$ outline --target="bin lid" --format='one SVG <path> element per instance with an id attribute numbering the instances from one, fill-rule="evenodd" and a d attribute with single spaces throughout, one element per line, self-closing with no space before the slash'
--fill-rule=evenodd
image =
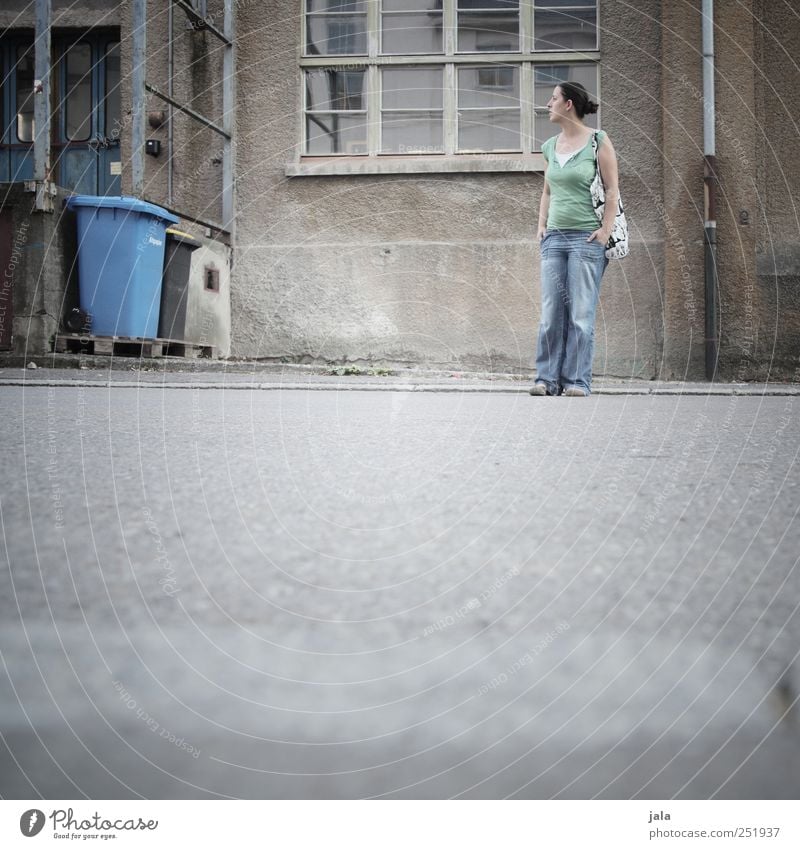
<path id="1" fill-rule="evenodd" d="M 139 213 L 144 213 L 174 223 L 178 223 L 179 219 L 171 213 L 161 207 L 134 197 L 124 196 L 104 196 L 82 195 L 72 195 L 67 200 L 67 207 L 117 208 Z"/>
<path id="2" fill-rule="evenodd" d="M 173 228 L 166 228 L 166 236 L 169 237 L 171 241 L 178 242 L 192 249 L 200 248 L 201 243 L 189 234 L 183 232 Z"/>

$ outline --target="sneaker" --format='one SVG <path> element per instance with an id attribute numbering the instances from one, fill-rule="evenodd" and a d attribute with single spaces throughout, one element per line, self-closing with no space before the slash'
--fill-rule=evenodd
<path id="1" fill-rule="evenodd" d="M 548 395 L 547 386 L 543 383 L 539 382 L 534 384 L 529 390 L 529 394 L 533 396 L 544 396 Z"/>
<path id="2" fill-rule="evenodd" d="M 587 397 L 588 393 L 580 387 L 575 386 L 565 389 L 564 395 L 568 397 Z"/>

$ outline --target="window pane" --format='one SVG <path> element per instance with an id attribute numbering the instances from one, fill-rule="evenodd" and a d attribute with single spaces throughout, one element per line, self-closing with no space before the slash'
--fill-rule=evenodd
<path id="1" fill-rule="evenodd" d="M 552 95 L 553 89 L 560 81 L 573 81 L 582 84 L 586 89 L 592 100 L 597 101 L 597 66 L 593 64 L 585 64 L 559 65 L 536 65 L 534 80 L 534 104 L 536 108 L 546 109 L 546 105 Z M 587 119 L 595 116 L 587 116 Z"/>
<path id="2" fill-rule="evenodd" d="M 579 50 L 596 49 L 597 43 L 596 10 L 587 10 L 573 9 L 562 11 L 546 11 L 536 10 L 534 18 L 534 50 Z"/>
<path id="3" fill-rule="evenodd" d="M 118 138 L 120 133 L 120 95 L 119 91 L 120 73 L 120 57 L 119 42 L 108 46 L 106 56 L 105 131 L 106 136 L 113 138 Z"/>
<path id="4" fill-rule="evenodd" d="M 316 15 L 307 17 L 307 53 L 322 55 L 346 55 L 365 54 L 367 41 L 366 36 L 366 15 L 353 16 L 339 15 Z"/>
<path id="5" fill-rule="evenodd" d="M 521 149 L 520 134 L 520 119 L 518 110 L 472 110 L 459 113 L 458 147 L 460 151 L 475 150 L 507 150 L 516 151 Z"/>
<path id="6" fill-rule="evenodd" d="M 420 112 L 400 113 L 384 113 L 382 120 L 382 153 L 413 153 L 422 154 L 427 153 L 436 154 L 444 152 L 443 139 L 443 125 L 442 114 L 433 112 L 426 113 Z"/>
<path id="7" fill-rule="evenodd" d="M 367 120 L 365 114 L 336 113 L 306 115 L 307 141 L 307 153 L 311 155 L 344 154 L 365 154 L 367 150 Z"/>
<path id="8" fill-rule="evenodd" d="M 311 111 L 348 110 L 361 110 L 366 109 L 366 103 L 363 92 L 365 71 L 338 71 L 332 68 L 311 70 L 306 72 L 306 91 L 307 95 L 306 108 Z"/>
<path id="9" fill-rule="evenodd" d="M 458 108 L 477 107 L 519 107 L 518 68 L 511 66 L 489 65 L 475 68 L 458 68 Z"/>
<path id="10" fill-rule="evenodd" d="M 357 13 L 366 11 L 367 0 L 307 0 L 307 11 L 311 13 L 318 12 L 348 12 Z"/>
<path id="11" fill-rule="evenodd" d="M 458 0 L 457 5 L 458 9 L 504 10 L 508 11 L 519 7 L 519 0 Z"/>
<path id="12" fill-rule="evenodd" d="M 540 151 L 545 141 L 549 138 L 559 133 L 559 128 L 557 124 L 550 122 L 548 113 L 537 110 L 534 119 L 534 150 Z M 585 126 L 597 129 L 597 113 L 585 116 L 584 120 Z"/>
<path id="13" fill-rule="evenodd" d="M 537 9 L 552 7 L 579 7 L 596 9 L 596 0 L 536 0 L 535 5 Z"/>
<path id="14" fill-rule="evenodd" d="M 463 52 L 515 52 L 519 50 L 519 13 L 493 12 L 464 12 L 458 14 L 458 51 Z"/>
<path id="15" fill-rule="evenodd" d="M 387 109 L 441 109 L 443 104 L 442 91 L 442 69 L 383 69 L 382 74 L 382 108 Z"/>
<path id="16" fill-rule="evenodd" d="M 19 47 L 17 55 L 16 86 L 17 120 L 17 137 L 20 142 L 33 142 L 35 130 L 34 123 L 34 106 L 33 93 L 34 71 L 34 53 L 33 48 Z"/>
<path id="17" fill-rule="evenodd" d="M 442 0 L 383 0 L 382 9 L 384 12 L 397 11 L 422 11 L 442 14 Z"/>
<path id="18" fill-rule="evenodd" d="M 87 44 L 77 44 L 69 48 L 66 58 L 66 86 L 67 90 L 66 101 L 66 137 L 71 140 L 87 140 L 91 133 L 91 118 L 92 114 L 91 93 L 92 88 L 91 71 L 91 47 Z"/>
<path id="19" fill-rule="evenodd" d="M 386 54 L 408 54 L 439 53 L 443 52 L 443 21 L 441 13 L 428 13 L 424 14 L 399 14 L 382 16 L 382 52 Z"/>
<path id="20" fill-rule="evenodd" d="M 535 65 L 534 84 L 534 150 L 540 150 L 544 141 L 560 132 L 558 126 L 550 122 L 546 106 L 555 85 L 562 81 L 573 81 L 581 83 L 589 93 L 591 99 L 597 101 L 597 65 L 584 63 L 568 65 Z M 584 121 L 588 127 L 597 128 L 597 113 L 585 116 Z"/>

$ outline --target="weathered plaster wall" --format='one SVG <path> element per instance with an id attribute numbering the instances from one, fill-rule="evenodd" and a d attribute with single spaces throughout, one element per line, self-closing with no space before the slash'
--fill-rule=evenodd
<path id="1" fill-rule="evenodd" d="M 52 350 L 52 337 L 58 331 L 61 318 L 65 311 L 78 304 L 77 276 L 75 272 L 76 234 L 74 214 L 62 209 L 63 202 L 69 193 L 60 188 L 54 200 L 56 212 L 52 214 L 32 212 L 33 195 L 25 191 L 22 183 L 0 184 L 0 207 L 11 212 L 14 241 L 14 257 L 12 287 L 13 308 L 12 337 L 12 352 L 19 354 L 45 354 Z"/>
<path id="2" fill-rule="evenodd" d="M 756 99 L 753 158 L 756 164 L 754 182 L 746 186 L 743 201 L 750 205 L 755 252 L 755 275 L 750 284 L 755 292 L 753 314 L 740 323 L 740 345 L 752 349 L 750 371 L 755 376 L 800 380 L 800 226 L 800 72 L 796 59 L 800 54 L 800 22 L 795 8 L 765 0 L 754 0 L 752 21 L 753 37 L 756 47 L 755 62 L 750 65 L 755 82 Z"/>
<path id="3" fill-rule="evenodd" d="M 386 361 L 466 367 L 529 370 L 533 365 L 539 297 L 537 252 L 533 242 L 542 178 L 539 173 L 460 174 L 286 178 L 285 165 L 296 158 L 301 135 L 301 89 L 297 64 L 301 35 L 301 2 L 239 5 L 239 231 L 233 289 L 233 354 L 297 360 Z M 606 373 L 650 377 L 656 373 L 661 356 L 663 283 L 662 226 L 647 200 L 646 189 L 662 184 L 659 148 L 660 39 L 658 2 L 641 3 L 636 13 L 613 2 L 604 4 L 603 45 L 601 88 L 604 95 L 603 123 L 620 153 L 623 190 L 634 227 L 634 256 L 610 267 L 605 278 L 597 334 L 597 369 Z"/>
<path id="4" fill-rule="evenodd" d="M 719 187 L 717 201 L 717 230 L 720 302 L 720 375 L 727 379 L 742 380 L 759 376 L 758 360 L 763 351 L 763 328 L 759 328 L 756 318 L 760 313 L 760 295 L 755 284 L 755 222 L 744 224 L 743 214 L 752 215 L 754 202 L 758 194 L 756 168 L 758 143 L 764 131 L 758 126 L 756 111 L 756 91 L 760 82 L 756 54 L 760 23 L 753 19 L 753 2 L 744 2 L 735 10 L 729 4 L 718 3 L 715 12 L 716 94 L 717 101 L 716 130 Z"/>
<path id="5" fill-rule="evenodd" d="M 72 0 L 52 0 L 53 27 L 119 26 L 120 20 L 120 10 L 123 3 L 119 0 L 81 0 L 80 4 Z M 34 27 L 36 17 L 34 0 L 4 0 L 0 10 L 0 28 L 13 27 Z"/>
<path id="6" fill-rule="evenodd" d="M 147 199 L 201 219 L 222 222 L 222 136 L 175 109 L 173 117 L 174 150 L 172 203 L 168 191 L 168 123 L 155 127 L 147 122 L 146 137 L 161 141 L 161 156 L 145 156 L 145 195 Z M 222 75 L 223 59 L 222 42 L 209 32 L 194 29 L 181 9 L 174 7 L 173 97 L 179 102 L 193 109 L 218 124 L 222 125 Z M 168 93 L 169 65 L 168 36 L 168 11 L 171 4 L 158 0 L 147 0 L 147 82 Z M 130 193 L 132 189 L 130 161 L 131 73 L 133 49 L 131 0 L 123 0 L 121 13 L 123 22 L 121 47 L 123 132 L 121 138 L 121 153 L 123 164 L 123 193 Z M 168 112 L 168 105 L 154 94 L 147 94 L 147 113 Z M 208 0 L 208 13 L 222 29 L 223 0 Z M 184 224 L 195 235 L 201 234 L 203 229 Z"/>
<path id="7" fill-rule="evenodd" d="M 664 3 L 661 26 L 663 53 L 653 59 L 663 68 L 660 92 L 660 112 L 657 142 L 661 145 L 662 172 L 657 194 L 647 194 L 647 201 L 659 217 L 663 236 L 664 263 L 663 274 L 663 307 L 660 330 L 663 340 L 663 356 L 658 372 L 661 379 L 702 379 L 704 374 L 704 260 L 702 57 L 700 0 L 680 4 Z"/>

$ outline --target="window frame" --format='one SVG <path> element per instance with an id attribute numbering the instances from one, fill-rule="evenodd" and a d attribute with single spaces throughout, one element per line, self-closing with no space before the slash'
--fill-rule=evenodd
<path id="1" fill-rule="evenodd" d="M 596 50 L 533 50 L 534 40 L 533 24 L 536 10 L 551 8 L 547 0 L 519 0 L 519 51 L 506 53 L 457 52 L 457 30 L 458 0 L 443 0 L 443 52 L 439 54 L 381 54 L 382 28 L 382 0 L 366 0 L 367 52 L 356 56 L 308 54 L 306 42 L 308 3 L 304 0 L 301 18 L 300 84 L 301 140 L 295 166 L 287 166 L 287 174 L 297 176 L 304 174 L 303 163 L 340 160 L 366 160 L 365 166 L 343 169 L 342 173 L 381 173 L 380 162 L 402 159 L 410 163 L 414 160 L 432 159 L 440 162 L 495 157 L 499 161 L 485 170 L 542 170 L 541 147 L 535 147 L 536 116 L 546 114 L 545 106 L 533 104 L 535 66 L 582 65 L 594 68 L 597 96 L 601 100 L 600 58 L 601 2 L 595 1 Z M 440 153 L 384 153 L 381 136 L 382 67 L 443 68 L 443 121 L 444 151 Z M 517 66 L 519 75 L 520 150 L 516 151 L 458 151 L 458 67 Z M 366 114 L 366 153 L 308 153 L 306 72 L 318 68 L 364 71 L 364 110 Z M 576 0 L 567 7 L 558 7 L 565 11 L 591 8 L 591 2 Z M 529 160 L 525 167 L 517 168 L 514 159 Z M 601 127 L 601 116 L 598 110 L 597 127 Z M 508 168 L 499 160 L 507 160 Z"/>

